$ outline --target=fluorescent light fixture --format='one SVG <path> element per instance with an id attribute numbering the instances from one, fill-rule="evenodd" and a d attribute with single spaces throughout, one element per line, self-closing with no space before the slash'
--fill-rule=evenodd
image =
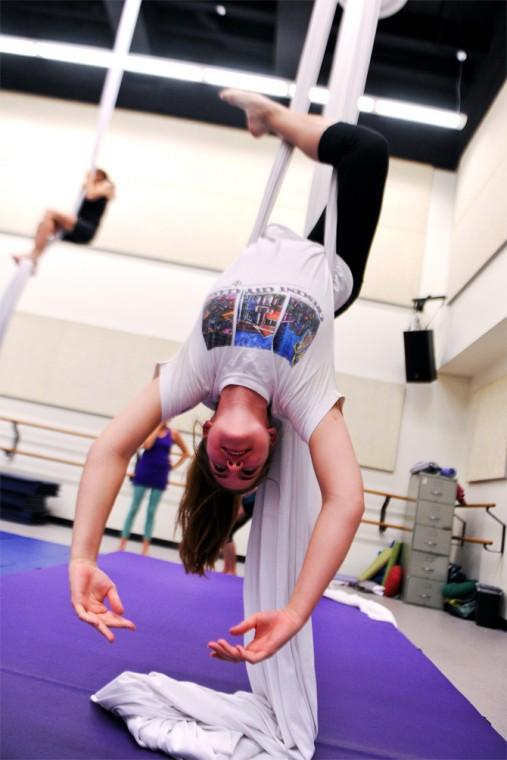
<path id="1" fill-rule="evenodd" d="M 8 35 L 0 34 L 0 52 L 9 54 L 33 57 L 36 55 L 35 41 L 30 39 Z"/>
<path id="2" fill-rule="evenodd" d="M 202 82 L 202 66 L 198 64 L 188 63 L 174 60 L 135 54 L 129 54 L 124 63 L 124 70 L 129 72 L 193 82 Z"/>
<path id="3" fill-rule="evenodd" d="M 111 66 L 113 59 L 113 52 L 107 49 L 88 46 L 38 40 L 6 35 L 0 35 L 0 52 L 10 54 L 42 58 L 48 60 L 107 68 Z"/>
<path id="4" fill-rule="evenodd" d="M 375 103 L 373 113 L 382 116 L 447 128 L 462 130 L 467 121 L 467 116 L 462 113 L 434 107 L 430 107 L 401 101 L 382 98 L 375 98 Z"/>
<path id="5" fill-rule="evenodd" d="M 358 106 L 360 111 L 364 113 L 373 113 L 374 111 L 376 98 L 366 95 L 361 95 L 358 100 Z"/>
<path id="6" fill-rule="evenodd" d="M 253 91 L 277 97 L 289 97 L 289 81 L 280 78 L 258 75 L 240 71 L 212 66 L 205 66 L 203 69 L 203 82 L 211 85 L 223 87 L 229 87 Z"/>
<path id="7" fill-rule="evenodd" d="M 315 86 L 310 89 L 310 101 L 315 104 L 327 105 L 330 95 L 329 91 L 327 88 L 319 86 Z"/>
<path id="8" fill-rule="evenodd" d="M 61 62 L 86 65 L 103 68 L 108 68 L 113 64 L 114 58 L 111 51 L 101 48 L 97 48 L 86 46 L 40 41 L 36 41 L 35 45 L 37 57 Z"/>
<path id="9" fill-rule="evenodd" d="M 296 86 L 289 80 L 219 67 L 137 54 L 129 54 L 120 63 L 125 71 L 152 76 L 207 84 L 220 87 L 231 87 L 253 91 L 276 97 L 292 97 Z M 40 58 L 62 62 L 108 68 L 119 63 L 110 49 L 38 40 L 0 34 L 0 53 Z M 441 127 L 459 130 L 463 129 L 467 121 L 467 114 L 401 101 L 364 95 L 359 98 L 359 110 L 363 112 Z M 317 86 L 310 89 L 310 99 L 312 103 L 324 105 L 329 101 L 329 92 L 327 88 Z"/>

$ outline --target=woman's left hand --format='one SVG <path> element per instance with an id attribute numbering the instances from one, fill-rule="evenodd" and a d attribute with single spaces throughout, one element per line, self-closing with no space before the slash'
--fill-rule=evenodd
<path id="1" fill-rule="evenodd" d="M 212 657 L 231 662 L 239 662 L 244 661 L 254 664 L 269 658 L 273 655 L 300 630 L 304 622 L 296 613 L 286 607 L 282 609 L 257 613 L 230 629 L 230 633 L 235 636 L 243 634 L 250 630 L 255 629 L 255 635 L 252 641 L 245 647 L 238 645 L 232 645 L 224 639 L 209 642 L 210 653 Z"/>

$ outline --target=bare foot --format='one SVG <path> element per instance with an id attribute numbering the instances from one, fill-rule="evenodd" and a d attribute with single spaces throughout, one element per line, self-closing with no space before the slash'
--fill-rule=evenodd
<path id="1" fill-rule="evenodd" d="M 24 261 L 32 261 L 32 273 L 35 273 L 37 264 L 37 257 L 32 254 L 12 254 L 11 257 L 14 262 L 19 265 Z"/>
<path id="2" fill-rule="evenodd" d="M 16 264 L 20 264 L 23 260 L 31 260 L 35 262 L 35 257 L 31 254 L 12 254 L 12 258 Z"/>
<path id="3" fill-rule="evenodd" d="M 280 106 L 268 98 L 259 94 L 235 89 L 226 89 L 221 91 L 219 95 L 221 99 L 229 104 L 245 111 L 247 119 L 247 125 L 250 132 L 254 137 L 260 137 L 266 134 L 270 131 L 270 126 L 269 121 L 274 109 Z"/>

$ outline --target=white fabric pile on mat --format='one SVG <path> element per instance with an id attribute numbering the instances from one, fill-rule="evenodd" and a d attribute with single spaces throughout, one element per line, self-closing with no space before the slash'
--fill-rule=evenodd
<path id="1" fill-rule="evenodd" d="M 356 594 L 351 593 L 335 588 L 334 589 L 331 583 L 324 593 L 325 597 L 343 604 L 356 607 L 371 619 L 383 622 L 387 622 L 397 627 L 396 619 L 391 611 L 379 603 L 364 598 Z"/>

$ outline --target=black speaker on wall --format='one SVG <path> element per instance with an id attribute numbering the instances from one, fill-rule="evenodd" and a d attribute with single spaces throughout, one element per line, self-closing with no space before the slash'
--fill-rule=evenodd
<path id="1" fill-rule="evenodd" d="M 405 364 L 407 382 L 433 382 L 437 377 L 434 354 L 433 334 L 433 330 L 414 330 L 404 332 Z"/>

